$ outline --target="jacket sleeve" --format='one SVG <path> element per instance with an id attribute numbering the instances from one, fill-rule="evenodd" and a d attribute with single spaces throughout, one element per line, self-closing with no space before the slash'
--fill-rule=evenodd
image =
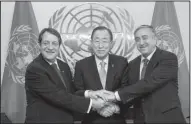
<path id="1" fill-rule="evenodd" d="M 73 95 L 75 91 L 75 88 L 72 74 L 69 66 L 67 65 L 69 64 L 65 64 L 65 68 L 66 72 L 67 75 L 66 75 L 69 83 L 70 91 Z"/>
<path id="2" fill-rule="evenodd" d="M 74 83 L 76 91 L 75 92 L 77 95 L 84 96 L 85 89 L 83 81 L 83 73 L 81 71 L 80 67 L 80 63 L 78 62 L 76 62 L 75 70 L 74 79 Z"/>
<path id="3" fill-rule="evenodd" d="M 40 67 L 34 66 L 29 66 L 26 71 L 25 78 L 25 87 L 28 92 L 30 92 L 36 95 L 46 102 L 55 106 L 56 106 L 74 111 L 76 111 L 82 113 L 86 113 L 88 109 L 90 102 L 90 100 L 85 98 L 73 95 L 70 93 L 59 87 L 58 87 L 52 82 L 51 81 L 45 71 L 43 71 Z"/>
<path id="4" fill-rule="evenodd" d="M 160 61 L 152 68 L 154 68 L 151 74 L 144 79 L 136 81 L 138 82 L 132 84 L 130 81 L 131 85 L 126 86 L 120 90 L 118 92 L 121 99 L 123 103 L 125 103 L 131 101 L 131 100 L 136 98 L 141 97 L 149 93 L 151 93 L 159 88 L 161 88 L 167 84 L 167 83 L 172 81 L 176 82 L 177 78 L 178 68 L 178 64 L 177 57 L 173 54 L 167 54 L 169 55 L 164 55 Z M 128 73 L 132 73 L 129 71 L 127 71 L 127 76 L 128 75 L 129 75 Z M 128 82 L 128 79 L 127 80 Z"/>

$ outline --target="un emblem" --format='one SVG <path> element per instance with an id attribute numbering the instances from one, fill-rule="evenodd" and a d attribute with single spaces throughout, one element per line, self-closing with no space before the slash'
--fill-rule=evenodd
<path id="1" fill-rule="evenodd" d="M 49 26 L 59 31 L 62 37 L 62 43 L 60 49 L 59 58 L 63 60 L 68 63 L 73 73 L 76 61 L 80 60 L 91 55 L 92 55 L 91 49 L 90 46 L 90 36 L 93 29 L 98 26 L 105 26 L 109 28 L 110 28 L 113 33 L 114 37 L 114 42 L 112 48 L 110 52 L 114 54 L 123 56 L 129 59 L 132 57 L 132 50 L 134 49 L 135 45 L 134 38 L 133 40 L 134 21 L 132 17 L 127 10 L 119 8 L 120 7 L 113 8 L 107 7 L 107 6 L 96 3 L 87 3 L 72 7 L 67 7 L 65 6 L 57 10 L 50 19 L 49 22 Z"/>
<path id="2" fill-rule="evenodd" d="M 183 46 L 181 43 L 180 39 L 175 33 L 171 31 L 171 27 L 168 25 L 162 25 L 157 27 L 156 26 L 156 30 L 155 28 L 158 37 L 159 39 L 157 43 L 157 46 L 162 49 L 173 53 L 177 55 L 179 67 L 180 65 L 183 61 L 184 57 Z"/>
<path id="3" fill-rule="evenodd" d="M 10 74 L 14 82 L 17 83 L 24 84 L 25 80 L 25 74 L 26 68 L 31 61 L 39 54 L 39 47 L 37 41 L 37 37 L 35 34 L 31 33 L 30 32 L 31 28 L 27 25 L 20 25 L 20 26 L 15 28 L 12 34 L 10 39 L 8 51 L 8 55 L 6 65 L 9 68 Z"/>

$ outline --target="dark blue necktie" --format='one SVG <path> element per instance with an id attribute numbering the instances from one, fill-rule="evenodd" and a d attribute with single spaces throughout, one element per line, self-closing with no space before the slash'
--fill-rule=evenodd
<path id="1" fill-rule="evenodd" d="M 54 63 L 50 66 L 52 66 L 59 76 L 63 83 L 66 89 L 67 89 L 65 82 L 63 78 L 59 69 L 58 69 L 56 64 Z"/>
<path id="2" fill-rule="evenodd" d="M 143 59 L 143 67 L 141 73 L 141 79 L 143 79 L 145 75 L 146 70 L 149 60 L 147 59 Z"/>

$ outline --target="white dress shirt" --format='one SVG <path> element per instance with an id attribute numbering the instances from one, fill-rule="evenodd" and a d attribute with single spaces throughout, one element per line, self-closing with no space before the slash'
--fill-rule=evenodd
<path id="1" fill-rule="evenodd" d="M 97 58 L 97 56 L 95 56 L 95 60 L 98 72 L 100 71 L 101 67 L 100 62 L 104 61 L 105 63 L 105 69 L 107 75 L 108 66 L 109 56 L 108 56 L 103 60 L 99 60 L 101 59 Z M 84 93 L 84 96 L 87 98 L 89 98 L 88 93 L 90 90 L 86 90 Z"/>
<path id="2" fill-rule="evenodd" d="M 49 63 L 49 65 L 51 65 L 55 63 L 58 69 L 60 70 L 60 68 L 59 67 L 56 59 L 54 62 L 50 62 L 45 59 L 45 61 Z"/>
<path id="3" fill-rule="evenodd" d="M 149 62 L 156 50 L 156 47 L 151 54 L 146 58 L 142 56 L 141 55 L 140 67 L 139 76 L 139 80 L 141 78 L 141 74 L 144 63 L 143 60 L 145 59 L 149 60 L 147 64 L 149 63 Z"/>
<path id="4" fill-rule="evenodd" d="M 98 72 L 100 71 L 101 67 L 100 62 L 104 61 L 105 63 L 105 69 L 107 75 L 108 66 L 109 56 L 108 56 L 103 60 L 99 60 L 101 59 L 97 58 L 97 56 L 95 56 L 95 60 Z M 84 96 L 87 98 L 89 98 L 88 92 L 91 90 L 87 90 L 84 92 Z M 92 105 L 92 101 L 90 98 L 91 102 L 90 100 L 90 105 L 87 113 L 89 113 L 90 110 Z"/>
<path id="5" fill-rule="evenodd" d="M 98 59 L 96 55 L 95 58 L 95 59 L 97 67 L 98 73 L 101 69 L 101 64 L 99 64 L 103 61 L 104 61 L 105 65 L 105 70 L 107 75 L 108 68 L 108 64 L 109 56 L 108 56 L 103 60 L 100 60 L 99 57 Z"/>

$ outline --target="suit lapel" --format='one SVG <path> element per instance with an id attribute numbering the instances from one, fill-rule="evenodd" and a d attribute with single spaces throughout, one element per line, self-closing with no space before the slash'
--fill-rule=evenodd
<path id="1" fill-rule="evenodd" d="M 62 76 L 62 80 L 61 78 L 62 81 L 63 79 L 62 84 L 64 85 L 63 82 L 64 81 L 65 85 L 66 85 L 66 89 L 69 88 L 69 83 L 68 85 L 67 77 L 64 71 L 64 69 L 59 60 L 57 58 L 58 67 L 59 65 L 60 72 Z M 64 86 L 64 87 L 65 87 L 65 86 Z"/>
<path id="2" fill-rule="evenodd" d="M 151 73 L 153 70 L 153 69 L 157 63 L 159 59 L 160 49 L 157 48 L 155 52 L 149 62 L 146 70 L 145 77 L 146 77 L 151 74 Z"/>
<path id="3" fill-rule="evenodd" d="M 48 62 L 45 61 L 41 54 L 40 53 L 39 58 L 41 65 L 42 66 L 47 70 L 47 72 L 51 78 L 52 79 L 52 83 L 53 82 L 56 84 L 61 84 L 62 82 L 62 81 L 57 73 L 53 68 L 53 67 L 50 66 Z"/>
<path id="4" fill-rule="evenodd" d="M 92 56 L 90 60 L 89 67 L 90 71 L 89 69 L 90 73 L 92 73 L 93 76 L 94 74 L 94 80 L 96 84 L 98 90 L 99 89 L 103 89 L 99 75 L 99 74 L 96 63 L 95 58 L 95 56 Z"/>
<path id="5" fill-rule="evenodd" d="M 108 69 L 107 72 L 106 82 L 105 89 L 108 90 L 112 90 L 113 83 L 114 79 L 115 69 L 115 65 L 112 55 L 109 55 Z"/>

